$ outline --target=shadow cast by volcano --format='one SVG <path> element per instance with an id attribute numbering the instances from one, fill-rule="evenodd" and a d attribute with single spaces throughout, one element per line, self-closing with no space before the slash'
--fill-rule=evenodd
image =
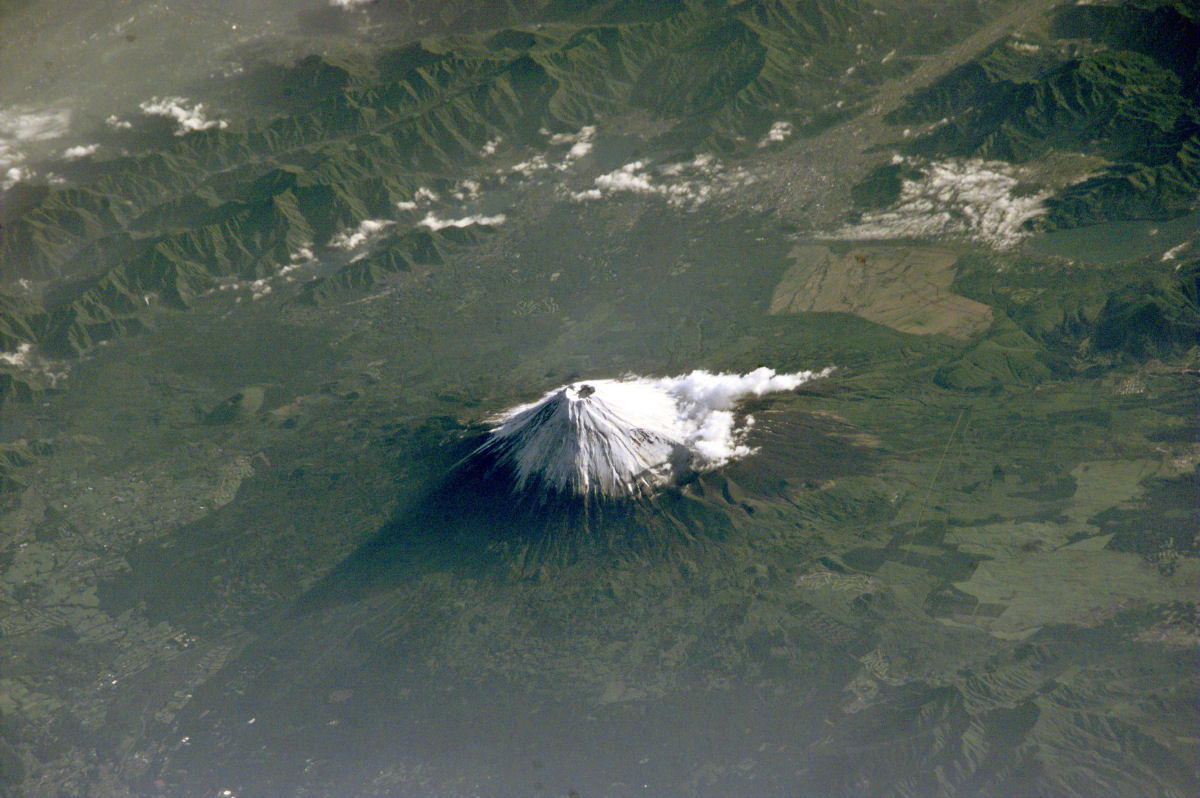
<path id="1" fill-rule="evenodd" d="M 655 489 L 631 481 L 635 489 L 619 495 L 575 490 L 572 483 L 520 471 L 520 451 L 497 444 L 496 427 L 460 428 L 445 445 L 456 463 L 426 494 L 397 513 L 376 534 L 301 598 L 295 611 L 306 612 L 356 600 L 438 571 L 489 579 L 554 578 L 553 574 L 589 559 L 601 569 L 613 560 L 669 558 L 713 546 L 791 511 L 795 495 L 836 478 L 873 470 L 876 452 L 848 438 L 839 421 L 801 411 L 794 396 L 789 400 L 756 399 L 758 422 L 747 426 L 738 444 L 754 454 L 716 468 L 697 469 L 694 449 L 664 448 L 667 479 Z M 521 410 L 534 419 L 556 412 L 534 404 Z M 582 402 L 592 398 L 585 383 L 574 389 Z M 731 423 L 742 426 L 750 414 L 739 411 Z"/>

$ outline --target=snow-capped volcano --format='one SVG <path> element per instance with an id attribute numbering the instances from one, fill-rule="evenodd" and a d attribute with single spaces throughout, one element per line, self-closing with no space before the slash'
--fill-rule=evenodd
<path id="1" fill-rule="evenodd" d="M 809 380 L 827 375 L 831 370 L 777 374 L 770 368 L 760 368 L 746 375 L 718 374 L 698 370 L 678 377 L 658 378 L 633 377 L 577 382 L 550 391 L 538 400 L 503 412 L 475 455 L 488 457 L 511 471 L 518 491 L 541 489 L 570 495 L 620 497 L 653 490 L 688 470 L 704 471 L 753 452 L 744 442 L 745 431 L 754 421 L 749 415 L 739 421 L 733 410 L 740 399 L 794 388 Z"/>

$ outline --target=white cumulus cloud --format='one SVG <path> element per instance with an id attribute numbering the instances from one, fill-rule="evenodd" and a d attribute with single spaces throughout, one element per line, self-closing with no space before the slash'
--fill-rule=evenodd
<path id="1" fill-rule="evenodd" d="M 97 143 L 87 145 L 80 145 L 67 148 L 63 153 L 63 157 L 69 160 L 73 160 L 89 156 L 93 154 L 98 150 L 100 145 Z"/>
<path id="2" fill-rule="evenodd" d="M 537 486 L 554 492 L 620 497 L 662 487 L 682 472 L 708 470 L 754 453 L 744 440 L 752 419 L 744 418 L 740 424 L 734 409 L 742 399 L 793 389 L 810 380 L 828 375 L 832 369 L 780 374 L 766 367 L 744 374 L 715 374 L 700 370 L 674 377 L 654 378 L 632 376 L 614 380 L 581 381 L 552 390 L 535 402 L 517 406 L 496 417 L 488 439 L 477 451 L 477 456 L 493 458 L 511 469 L 519 491 Z"/>
<path id="3" fill-rule="evenodd" d="M 489 215 L 476 214 L 456 219 L 443 219 L 430 212 L 417 224 L 436 231 L 449 227 L 460 228 L 476 225 L 496 226 L 504 223 L 507 217 L 503 214 Z"/>
<path id="4" fill-rule="evenodd" d="M 617 169 L 594 178 L 592 188 L 571 192 L 568 197 L 576 201 L 594 201 L 617 194 L 635 194 L 660 197 L 674 207 L 695 208 L 715 197 L 752 182 L 751 176 L 743 169 L 726 170 L 712 154 L 703 153 L 690 160 L 656 167 L 643 160 L 630 162 Z"/>
<path id="5" fill-rule="evenodd" d="M 773 143 L 778 143 L 784 141 L 792 135 L 793 131 L 793 126 L 790 122 L 784 121 L 778 121 L 773 123 L 765 136 L 758 144 L 760 148 L 768 146 Z"/>
<path id="6" fill-rule="evenodd" d="M 226 120 L 210 119 L 206 116 L 204 104 L 192 103 L 184 97 L 155 98 L 139 104 L 139 108 L 144 114 L 161 116 L 173 119 L 177 123 L 176 135 L 181 136 L 191 132 L 201 131 L 213 128 L 224 129 L 229 125 Z"/>
<path id="7" fill-rule="evenodd" d="M 18 182 L 32 177 L 32 171 L 26 166 L 31 150 L 37 151 L 37 143 L 61 138 L 67 133 L 71 122 L 71 114 L 69 110 L 50 108 L 37 108 L 25 106 L 14 106 L 0 109 L 0 175 L 0 190 L 6 189 Z"/>
<path id="8" fill-rule="evenodd" d="M 357 249 L 363 245 L 378 238 L 388 228 L 396 223 L 385 219 L 368 219 L 362 221 L 355 229 L 342 231 L 332 237 L 329 242 L 330 246 L 338 249 L 349 250 Z"/>
<path id="9" fill-rule="evenodd" d="M 1019 168 L 1005 162 L 976 159 L 951 159 L 923 165 L 924 177 L 903 182 L 899 199 L 890 208 L 865 214 L 859 221 L 838 231 L 839 237 L 856 239 L 922 237 L 957 235 L 981 241 L 1001 249 L 1013 248 L 1028 235 L 1023 224 L 1045 212 L 1044 201 L 1050 195 L 1047 191 L 1027 192 L 1019 190 Z"/>

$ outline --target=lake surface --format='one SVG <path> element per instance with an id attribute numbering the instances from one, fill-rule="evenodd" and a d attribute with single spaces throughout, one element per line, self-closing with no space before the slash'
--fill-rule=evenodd
<path id="1" fill-rule="evenodd" d="M 1200 213 L 1193 213 L 1163 221 L 1139 221 L 1107 223 L 1068 230 L 1057 230 L 1034 237 L 1028 246 L 1040 254 L 1079 259 L 1089 263 L 1109 264 L 1163 254 L 1194 239 L 1200 229 Z"/>

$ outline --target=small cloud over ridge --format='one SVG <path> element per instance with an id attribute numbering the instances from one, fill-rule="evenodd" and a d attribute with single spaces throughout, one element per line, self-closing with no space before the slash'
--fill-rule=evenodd
<path id="1" fill-rule="evenodd" d="M 204 105 L 199 103 L 192 104 L 185 98 L 176 96 L 163 98 L 155 97 L 139 104 L 139 109 L 146 114 L 166 117 L 175 120 L 177 127 L 175 135 L 182 136 L 188 133 L 206 130 L 214 128 L 225 129 L 229 125 L 226 120 L 207 118 Z M 124 125 L 116 124 L 115 127 Z"/>
<path id="2" fill-rule="evenodd" d="M 417 224 L 435 231 L 450 227 L 461 228 L 476 225 L 498 226 L 506 221 L 506 214 L 500 214 L 488 216 L 476 214 L 456 219 L 443 219 L 430 212 Z"/>

